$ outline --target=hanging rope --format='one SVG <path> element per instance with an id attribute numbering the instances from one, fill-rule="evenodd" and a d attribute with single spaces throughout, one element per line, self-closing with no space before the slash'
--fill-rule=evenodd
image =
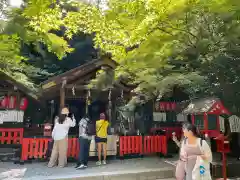
<path id="1" fill-rule="evenodd" d="M 124 93 L 122 89 L 121 94 L 121 98 L 123 101 L 124 97 Z"/>
<path id="2" fill-rule="evenodd" d="M 91 98 L 91 90 L 89 89 L 87 93 L 86 102 L 86 114 L 88 114 L 88 108 L 91 103 L 90 96 Z"/>
<path id="3" fill-rule="evenodd" d="M 73 85 L 72 89 L 72 93 L 74 97 L 75 95 L 75 87 Z"/>

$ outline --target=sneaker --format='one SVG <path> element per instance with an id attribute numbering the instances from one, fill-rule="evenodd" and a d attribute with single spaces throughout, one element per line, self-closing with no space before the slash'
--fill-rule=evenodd
<path id="1" fill-rule="evenodd" d="M 102 163 L 104 165 L 106 165 L 107 164 L 105 160 L 103 160 Z"/>
<path id="2" fill-rule="evenodd" d="M 102 165 L 101 164 L 101 161 L 97 161 L 96 164 L 98 166 Z"/>
<path id="3" fill-rule="evenodd" d="M 78 168 L 81 164 L 77 164 L 74 168 Z"/>
<path id="4" fill-rule="evenodd" d="M 79 166 L 75 168 L 78 169 L 84 169 L 88 167 L 82 164 Z"/>

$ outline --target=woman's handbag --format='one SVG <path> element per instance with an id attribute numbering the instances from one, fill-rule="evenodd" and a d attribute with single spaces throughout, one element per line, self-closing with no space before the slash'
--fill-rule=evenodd
<path id="1" fill-rule="evenodd" d="M 195 166 L 192 173 L 192 179 L 195 180 L 212 180 L 210 172 L 210 163 L 206 161 L 205 161 L 199 156 L 198 155 Z"/>

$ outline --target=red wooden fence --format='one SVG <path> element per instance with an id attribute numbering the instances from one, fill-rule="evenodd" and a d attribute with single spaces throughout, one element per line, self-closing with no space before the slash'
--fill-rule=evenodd
<path id="1" fill-rule="evenodd" d="M 165 136 L 145 136 L 144 139 L 144 154 L 161 153 L 165 155 L 167 154 L 167 137 Z"/>
<path id="2" fill-rule="evenodd" d="M 127 154 L 143 154 L 142 151 L 142 136 L 120 136 L 120 153 L 119 151 L 120 156 L 123 156 Z"/>
<path id="3" fill-rule="evenodd" d="M 36 159 L 40 158 L 44 158 L 48 148 L 48 142 L 52 140 L 48 138 L 23 138 L 22 149 L 22 158 L 20 158 L 24 161 L 29 159 L 30 158 L 36 158 Z"/>
<path id="4" fill-rule="evenodd" d="M 138 155 L 157 153 L 161 153 L 165 155 L 167 154 L 167 137 L 165 136 L 145 136 L 144 138 L 141 136 L 121 136 L 120 139 L 120 156 L 128 155 L 133 154 L 140 154 Z"/>
<path id="5" fill-rule="evenodd" d="M 23 138 L 22 151 L 22 157 L 21 159 L 25 161 L 26 160 L 30 158 L 34 158 L 36 159 L 40 158 L 45 158 L 46 153 L 48 148 L 48 142 L 52 140 L 48 138 Z M 75 158 L 79 157 L 78 156 L 79 148 L 78 138 L 69 138 L 68 141 L 68 157 Z"/>
<path id="6" fill-rule="evenodd" d="M 120 156 L 128 155 L 133 154 L 140 154 L 138 155 L 157 153 L 167 154 L 167 137 L 165 136 L 145 136 L 144 138 L 141 136 L 120 136 Z M 48 138 L 23 138 L 22 149 L 22 160 L 24 161 L 30 158 L 45 158 L 46 153 L 48 148 L 48 142 L 52 140 Z M 68 157 L 75 158 L 79 157 L 78 156 L 79 150 L 79 145 L 78 138 L 69 138 L 68 141 Z"/>
<path id="7" fill-rule="evenodd" d="M 0 128 L 0 144 L 22 144 L 23 134 L 23 128 Z"/>

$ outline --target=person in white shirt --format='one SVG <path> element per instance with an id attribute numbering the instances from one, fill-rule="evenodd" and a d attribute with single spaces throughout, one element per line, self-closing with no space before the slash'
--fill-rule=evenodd
<path id="1" fill-rule="evenodd" d="M 60 115 L 55 118 L 55 124 L 54 128 L 52 132 L 52 137 L 54 141 L 54 143 L 51 155 L 50 160 L 48 164 L 48 167 L 52 167 L 56 165 L 58 159 L 58 166 L 60 167 L 64 167 L 67 163 L 67 159 L 68 139 L 68 132 L 70 127 L 74 127 L 76 125 L 76 121 L 73 115 L 70 119 L 70 117 L 68 117 L 69 112 L 68 108 L 63 108 Z"/>

